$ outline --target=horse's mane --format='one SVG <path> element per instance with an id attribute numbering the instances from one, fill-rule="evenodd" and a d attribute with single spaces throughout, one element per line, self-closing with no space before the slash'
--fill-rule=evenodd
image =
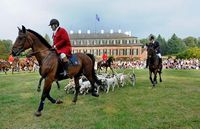
<path id="1" fill-rule="evenodd" d="M 38 37 L 41 42 L 48 48 L 53 48 L 51 46 L 41 35 L 34 31 L 30 29 L 27 29 L 27 31 L 32 33 L 33 34 L 37 37 Z"/>

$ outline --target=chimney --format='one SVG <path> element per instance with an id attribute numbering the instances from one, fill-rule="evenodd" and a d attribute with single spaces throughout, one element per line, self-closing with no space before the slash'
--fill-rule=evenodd
<path id="1" fill-rule="evenodd" d="M 90 34 L 90 30 L 87 30 L 87 34 Z"/>
<path id="2" fill-rule="evenodd" d="M 110 31 L 111 34 L 114 32 L 112 28 Z"/>
<path id="3" fill-rule="evenodd" d="M 70 30 L 70 34 L 73 34 L 74 33 L 73 30 Z"/>

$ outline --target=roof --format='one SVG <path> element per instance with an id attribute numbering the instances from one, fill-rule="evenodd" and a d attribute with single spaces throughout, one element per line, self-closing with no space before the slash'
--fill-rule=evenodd
<path id="1" fill-rule="evenodd" d="M 70 38 L 71 40 L 80 39 L 115 39 L 130 38 L 138 38 L 136 37 L 127 35 L 123 33 L 102 33 L 104 34 L 100 33 L 89 33 L 91 34 L 85 33 L 80 33 L 82 34 L 76 33 L 72 33 L 74 34 L 70 34 Z"/>

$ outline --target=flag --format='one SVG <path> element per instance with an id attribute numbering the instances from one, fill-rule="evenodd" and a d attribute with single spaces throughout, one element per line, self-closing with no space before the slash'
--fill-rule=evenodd
<path id="1" fill-rule="evenodd" d="M 96 19 L 99 23 L 100 20 L 100 17 L 96 14 Z"/>

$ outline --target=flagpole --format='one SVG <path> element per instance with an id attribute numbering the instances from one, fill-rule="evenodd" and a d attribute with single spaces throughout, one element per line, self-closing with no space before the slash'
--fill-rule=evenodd
<path id="1" fill-rule="evenodd" d="M 94 29 L 96 35 L 96 15 L 95 17 L 95 31 Z"/>
<path id="2" fill-rule="evenodd" d="M 95 33 L 96 35 L 97 23 L 98 21 L 99 23 L 100 19 L 99 17 L 96 13 L 95 20 Z"/>

